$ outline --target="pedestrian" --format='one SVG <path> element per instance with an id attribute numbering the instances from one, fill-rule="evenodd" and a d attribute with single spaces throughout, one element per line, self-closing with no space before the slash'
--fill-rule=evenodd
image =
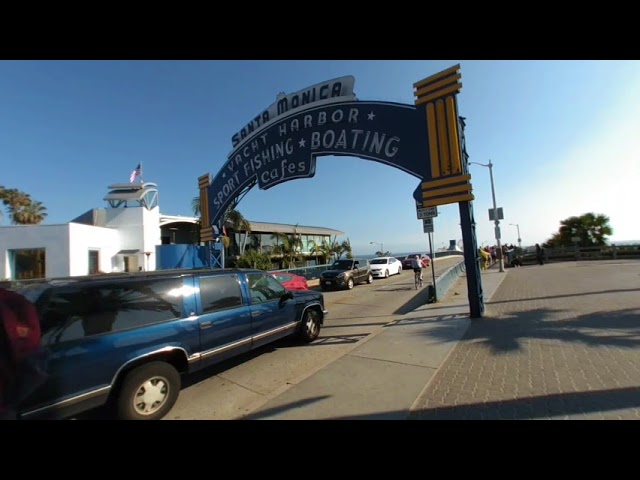
<path id="1" fill-rule="evenodd" d="M 536 252 L 536 257 L 539 265 L 544 265 L 544 248 L 543 248 L 537 243 L 535 244 Z"/>

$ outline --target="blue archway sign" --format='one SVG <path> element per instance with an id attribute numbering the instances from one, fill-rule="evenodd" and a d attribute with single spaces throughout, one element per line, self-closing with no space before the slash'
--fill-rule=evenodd
<path id="1" fill-rule="evenodd" d="M 461 86 L 457 65 L 414 84 L 415 105 L 376 101 L 358 101 L 353 90 L 355 79 L 350 76 L 334 79 L 288 95 L 279 94 L 275 102 L 232 137 L 232 149 L 225 163 L 212 180 L 208 174 L 199 177 L 202 220 L 201 239 L 211 243 L 220 235 L 227 210 L 235 207 L 239 198 L 255 185 L 264 190 L 294 179 L 315 176 L 317 157 L 329 155 L 357 157 L 382 163 L 399 169 L 420 179 L 418 187 L 413 193 L 418 205 L 425 207 L 459 202 L 465 249 L 465 256 L 472 318 L 481 317 L 484 310 L 473 219 L 471 184 L 467 168 L 467 155 L 464 146 L 464 124 L 458 115 L 456 95 Z M 224 267 L 223 250 L 212 249 L 212 266 Z"/>
<path id="2" fill-rule="evenodd" d="M 424 112 L 412 105 L 381 102 L 365 102 L 351 101 L 309 108 L 274 122 L 249 137 L 229 154 L 227 161 L 214 178 L 209 189 L 209 207 L 211 223 L 217 223 L 230 203 L 248 186 L 255 182 L 259 188 L 264 190 L 293 179 L 314 177 L 316 169 L 316 157 L 326 155 L 339 155 L 363 158 L 383 163 L 400 169 L 421 179 L 430 178 L 429 165 L 424 152 L 428 152 L 428 147 Z"/>

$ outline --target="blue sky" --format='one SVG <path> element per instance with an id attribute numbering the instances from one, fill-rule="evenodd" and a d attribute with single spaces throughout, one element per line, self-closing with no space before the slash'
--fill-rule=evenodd
<path id="1" fill-rule="evenodd" d="M 524 246 L 547 240 L 563 218 L 592 211 L 610 216 L 614 241 L 640 239 L 637 191 L 640 174 L 640 61 L 485 61 L 439 60 L 429 61 L 0 61 L 0 185 L 23 190 L 45 204 L 49 215 L 45 223 L 64 223 L 90 208 L 105 206 L 103 199 L 111 183 L 128 182 L 131 171 L 142 161 L 145 181 L 158 183 L 160 209 L 164 214 L 191 215 L 191 200 L 197 193 L 197 177 L 207 172 L 215 175 L 232 149 L 230 137 L 273 102 L 278 92 L 290 93 L 335 77 L 354 75 L 357 98 L 413 104 L 413 83 L 460 62 L 463 87 L 458 97 L 460 114 L 467 119 L 466 139 L 471 161 L 485 163 L 492 159 L 498 207 L 504 207 L 503 242 L 516 243 L 518 223 Z M 394 253 L 427 249 L 428 241 L 416 216 L 412 194 L 418 179 L 392 167 L 353 157 L 321 157 L 314 178 L 293 180 L 265 191 L 253 188 L 237 207 L 250 220 L 330 227 L 346 232 L 357 254 L 372 254 L 378 242 Z M 488 220 L 491 197 L 488 169 L 471 165 L 478 244 L 493 244 L 493 223 Z M 461 238 L 457 205 L 441 206 L 435 224 L 435 247 Z"/>

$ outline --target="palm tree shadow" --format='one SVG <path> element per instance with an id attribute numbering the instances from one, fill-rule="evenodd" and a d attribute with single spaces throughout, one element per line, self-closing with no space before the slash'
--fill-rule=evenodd
<path id="1" fill-rule="evenodd" d="M 543 308 L 527 311 L 517 312 L 498 318 L 487 317 L 472 321 L 461 341 L 488 344 L 494 353 L 504 353 L 520 349 L 523 344 L 530 340 L 543 340 L 553 342 L 571 342 L 591 346 L 607 346 L 625 348 L 632 348 L 640 345 L 640 309 L 626 309 L 591 313 L 568 319 L 560 319 L 554 318 L 564 310 Z M 422 335 L 446 341 L 451 337 L 454 325 L 443 323 L 424 330 Z"/>

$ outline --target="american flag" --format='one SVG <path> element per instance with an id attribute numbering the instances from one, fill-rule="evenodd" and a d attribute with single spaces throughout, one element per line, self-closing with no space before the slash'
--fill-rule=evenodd
<path id="1" fill-rule="evenodd" d="M 137 176 L 141 176 L 141 164 L 139 163 L 135 170 L 131 173 L 130 178 L 130 183 L 133 183 L 135 179 Z"/>

